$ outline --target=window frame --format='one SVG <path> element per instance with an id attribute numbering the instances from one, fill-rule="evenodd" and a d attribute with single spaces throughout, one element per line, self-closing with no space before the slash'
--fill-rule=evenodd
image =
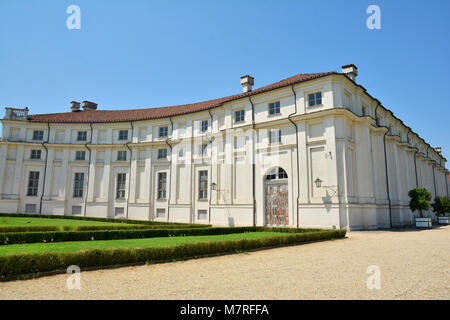
<path id="1" fill-rule="evenodd" d="M 207 132 L 209 128 L 209 121 L 207 120 L 202 120 L 200 124 L 200 131 L 203 133 Z"/>
<path id="2" fill-rule="evenodd" d="M 169 132 L 168 130 L 168 126 L 163 126 L 165 127 L 159 127 L 158 137 L 160 138 L 164 138 L 168 137 Z"/>
<path id="3" fill-rule="evenodd" d="M 79 151 L 76 151 L 75 157 L 75 161 L 86 161 L 86 151 L 82 150 L 77 150 Z M 79 154 L 82 154 L 83 156 L 82 158 L 78 157 Z"/>
<path id="4" fill-rule="evenodd" d="M 81 198 L 83 197 L 84 189 L 84 172 L 76 172 L 74 175 L 73 195 L 73 198 Z"/>
<path id="5" fill-rule="evenodd" d="M 44 131 L 42 130 L 33 130 L 33 135 L 32 140 L 35 141 L 43 141 L 44 139 Z"/>
<path id="6" fill-rule="evenodd" d="M 318 91 L 307 93 L 308 108 L 309 107 L 313 107 L 322 106 L 323 104 L 323 95 L 321 90 L 319 91 Z M 320 103 L 318 103 L 318 100 L 317 95 L 320 94 Z M 311 97 L 313 97 L 313 104 L 311 104 Z"/>
<path id="7" fill-rule="evenodd" d="M 167 159 L 168 155 L 168 153 L 167 148 L 160 148 L 162 149 L 158 149 L 158 153 L 157 157 L 160 161 L 161 160 Z M 162 154 L 163 153 L 165 154 Z"/>
<path id="8" fill-rule="evenodd" d="M 269 143 L 270 145 L 277 144 L 281 144 L 281 141 L 282 133 L 281 129 L 270 129 L 269 134 Z M 272 134 L 274 133 L 276 132 L 278 133 L 277 137 L 279 138 L 275 139 L 278 141 L 273 141 L 272 138 L 273 138 Z"/>
<path id="9" fill-rule="evenodd" d="M 78 131 L 77 134 L 77 141 L 83 142 L 87 141 L 87 131 Z"/>
<path id="10" fill-rule="evenodd" d="M 128 157 L 126 156 L 128 155 L 126 150 L 119 150 L 117 153 L 117 161 L 127 161 Z"/>
<path id="11" fill-rule="evenodd" d="M 118 200 L 125 199 L 126 195 L 126 179 L 127 181 L 126 173 L 119 173 L 117 174 L 116 187 L 116 199 Z"/>
<path id="12" fill-rule="evenodd" d="M 119 134 L 118 139 L 120 141 L 125 141 L 129 139 L 128 136 L 128 134 L 129 130 L 119 130 Z"/>
<path id="13" fill-rule="evenodd" d="M 36 149 L 32 149 L 30 155 L 30 159 L 33 160 L 41 160 L 42 154 L 42 150 Z"/>
<path id="14" fill-rule="evenodd" d="M 28 179 L 27 192 L 27 197 L 37 197 L 38 195 L 39 187 L 40 171 L 29 171 Z"/>
<path id="15" fill-rule="evenodd" d="M 237 123 L 241 123 L 245 122 L 245 109 L 241 109 L 239 110 L 235 110 L 234 113 L 234 122 Z M 240 115 L 238 120 L 238 114 Z"/>
<path id="16" fill-rule="evenodd" d="M 167 200 L 167 172 L 158 172 L 157 177 L 157 200 Z"/>
<path id="17" fill-rule="evenodd" d="M 208 174 L 208 170 L 199 170 L 198 175 L 199 179 L 198 192 L 198 200 L 208 200 L 208 178 L 209 180 Z"/>
<path id="18" fill-rule="evenodd" d="M 281 114 L 281 105 L 280 101 L 275 101 L 268 104 L 268 108 L 269 116 L 272 116 Z M 273 113 L 272 111 L 273 109 Z"/>

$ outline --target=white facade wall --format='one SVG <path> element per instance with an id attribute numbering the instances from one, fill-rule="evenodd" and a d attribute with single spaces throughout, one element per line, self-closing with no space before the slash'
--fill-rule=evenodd
<path id="1" fill-rule="evenodd" d="M 163 119 L 130 122 L 81 124 L 53 123 L 47 124 L 16 120 L 4 119 L 0 153 L 0 212 L 25 212 L 28 204 L 36 205 L 36 213 L 70 215 L 79 209 L 79 215 L 95 217 L 115 217 L 144 220 L 201 223 L 228 226 L 265 225 L 265 177 L 273 168 L 282 167 L 288 175 L 288 213 L 290 226 L 359 229 L 386 228 L 413 224 L 413 216 L 408 207 L 408 191 L 417 186 L 426 188 L 435 195 L 448 195 L 448 172 L 445 168 L 445 159 L 357 85 L 341 74 L 326 77 L 232 101 L 211 110 Z M 29 171 L 38 171 L 40 176 L 37 196 L 27 196 Z M 199 171 L 208 171 L 208 199 L 199 199 Z M 73 198 L 75 173 L 84 173 L 83 197 Z M 158 199 L 158 173 L 166 173 L 167 181 L 166 197 Z M 116 199 L 118 174 L 126 174 L 125 197 Z M 322 91 L 322 105 L 310 107 L 307 102 L 307 94 Z M 281 130 L 281 143 L 269 143 L 269 130 Z M 280 101 L 280 114 L 270 116 L 268 104 Z M 236 110 L 245 110 L 245 121 L 237 124 L 233 119 Z M 44 139 L 38 142 L 32 140 L 34 130 L 44 130 Z M 42 151 L 41 160 L 30 160 L 30 152 L 37 149 Z M 78 131 L 87 131 L 87 141 L 77 141 Z M 158 159 L 158 149 L 168 149 L 167 159 Z M 160 127 L 168 127 L 168 138 L 158 136 Z M 80 161 L 75 159 L 76 151 L 85 151 L 86 159 Z M 128 140 L 119 140 L 120 130 L 128 130 Z M 208 132 L 201 133 L 201 121 L 208 121 Z M 125 161 L 118 160 L 118 151 L 126 151 L 127 157 Z M 324 186 L 318 189 L 314 182 L 319 177 Z M 206 153 L 202 155 L 200 151 L 203 144 L 207 145 Z M 211 183 L 217 184 L 217 190 L 212 190 Z"/>

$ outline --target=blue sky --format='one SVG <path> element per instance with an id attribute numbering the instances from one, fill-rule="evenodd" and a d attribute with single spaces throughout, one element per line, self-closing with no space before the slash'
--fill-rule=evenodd
<path id="1" fill-rule="evenodd" d="M 4 106 L 29 107 L 32 113 L 48 113 L 68 111 L 70 100 L 89 100 L 97 102 L 102 109 L 144 108 L 188 103 L 220 97 L 240 92 L 239 76 L 250 74 L 255 77 L 255 86 L 259 87 L 299 73 L 339 71 L 341 65 L 352 63 L 359 67 L 358 82 L 409 126 L 434 147 L 442 145 L 444 156 L 450 160 L 450 40 L 450 0 L 413 1 L 315 0 L 249 0 L 245 1 L 231 0 L 156 1 L 52 0 L 0 0 L 0 116 L 4 117 Z M 74 4 L 81 8 L 81 30 L 70 30 L 66 28 L 67 7 Z M 381 8 L 381 30 L 370 30 L 366 27 L 367 7 L 374 4 Z"/>

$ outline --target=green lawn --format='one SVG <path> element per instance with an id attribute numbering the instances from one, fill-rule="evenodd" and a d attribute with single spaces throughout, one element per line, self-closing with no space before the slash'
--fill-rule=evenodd
<path id="1" fill-rule="evenodd" d="M 39 218 L 17 217 L 0 217 L 0 227 L 25 226 L 56 226 L 60 227 L 61 232 L 63 226 L 104 226 L 119 225 L 118 223 L 110 222 L 104 222 L 84 220 L 68 219 Z"/>
<path id="2" fill-rule="evenodd" d="M 245 233 L 222 235 L 196 236 L 180 237 L 165 237 L 157 238 L 135 239 L 112 240 L 100 241 L 84 241 L 70 242 L 48 243 L 15 244 L 11 245 L 4 245 L 0 246 L 0 255 L 7 255 L 19 253 L 65 252 L 74 252 L 86 249 L 124 248 L 151 247 L 163 247 L 176 245 L 185 243 L 202 242 L 230 240 L 253 239 L 258 239 L 266 237 L 283 236 L 287 233 L 273 232 L 252 232 L 250 233 Z"/>

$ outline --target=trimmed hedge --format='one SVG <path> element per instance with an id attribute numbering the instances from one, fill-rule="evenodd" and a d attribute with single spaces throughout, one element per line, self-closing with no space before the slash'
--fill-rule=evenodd
<path id="1" fill-rule="evenodd" d="M 206 227 L 203 225 L 197 225 L 187 224 L 185 225 L 129 225 L 107 226 L 77 226 L 73 227 L 72 231 L 89 231 L 110 230 L 128 230 L 151 229 L 179 229 L 202 228 Z M 71 231 L 70 229 L 66 231 Z"/>
<path id="2" fill-rule="evenodd" d="M 74 253 L 32 253 L 0 256 L 0 279 L 19 277 L 23 275 L 37 274 L 44 272 L 62 271 L 71 265 L 77 265 L 81 268 L 94 267 L 104 267 L 128 264 L 149 263 L 156 261 L 161 261 L 225 253 L 262 248 L 282 246 L 314 241 L 335 239 L 345 237 L 346 230 L 324 230 L 313 232 L 301 232 L 280 236 L 257 239 L 250 239 L 192 243 L 166 247 L 129 248 L 107 249 L 95 249 L 79 251 Z"/>
<path id="3" fill-rule="evenodd" d="M 56 226 L 11 226 L 3 227 L 5 226 L 0 226 L 0 233 L 22 232 L 37 232 L 42 231 L 40 232 L 47 231 L 58 231 L 58 227 Z"/>
<path id="4" fill-rule="evenodd" d="M 169 222 L 150 221 L 140 220 L 118 219 L 108 218 L 84 217 L 78 216 L 56 215 L 27 214 L 17 213 L 0 213 L 0 217 L 20 217 L 37 218 L 60 219 L 84 220 L 89 221 L 108 222 L 129 224 L 133 224 L 156 225 L 179 225 L 181 226 L 192 225 L 192 224 Z M 198 224 L 194 224 L 197 226 L 209 227 L 212 225 L 203 224 L 205 225 Z"/>
<path id="5" fill-rule="evenodd" d="M 130 230 L 116 230 L 94 231 L 85 231 L 45 232 L 30 232 L 14 233 L 0 234 L 0 245 L 19 244 L 27 243 L 50 242 L 82 241 L 101 240 L 109 240 L 128 239 L 161 237 L 180 236 L 218 235 L 222 234 L 226 234 L 258 231 L 258 229 L 253 227 L 240 227 L 236 228 L 202 228 L 180 229 L 164 229 Z"/>

